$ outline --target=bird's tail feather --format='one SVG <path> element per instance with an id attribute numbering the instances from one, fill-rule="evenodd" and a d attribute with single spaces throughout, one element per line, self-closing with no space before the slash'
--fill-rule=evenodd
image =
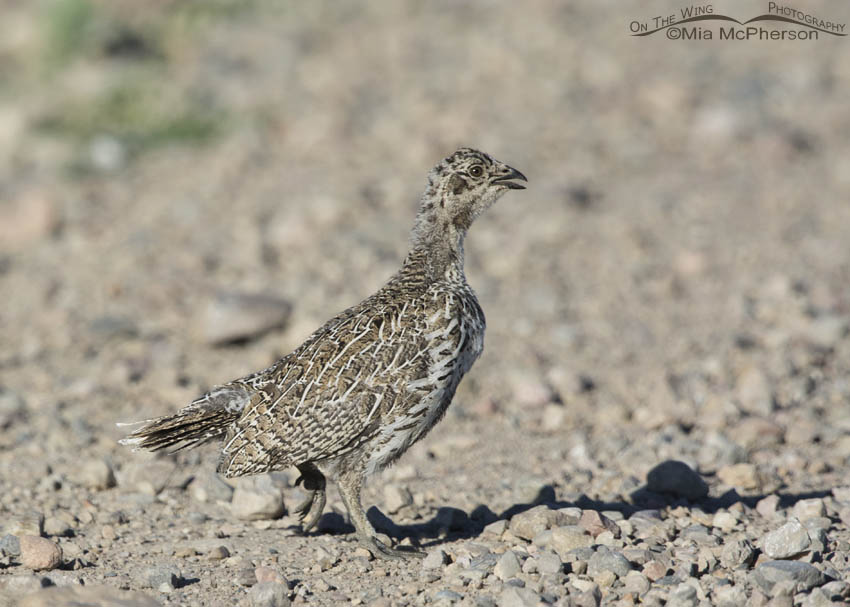
<path id="1" fill-rule="evenodd" d="M 230 425 L 239 418 L 245 406 L 250 400 L 250 395 L 244 390 L 225 387 L 217 389 L 206 394 L 175 414 L 152 419 L 129 423 L 117 423 L 119 427 L 143 425 L 118 442 L 135 450 L 143 449 L 153 451 L 174 447 L 174 452 L 194 447 L 204 442 L 219 437 L 225 433 Z"/>
<path id="2" fill-rule="evenodd" d="M 170 447 L 177 446 L 173 451 L 179 451 L 193 447 L 224 434 L 227 428 L 233 420 L 233 416 L 229 416 L 223 413 L 200 416 L 196 410 L 194 415 L 187 415 L 181 412 L 173 415 L 143 421 L 145 425 L 118 441 L 123 445 L 129 446 L 136 450 L 142 449 L 156 451 Z"/>

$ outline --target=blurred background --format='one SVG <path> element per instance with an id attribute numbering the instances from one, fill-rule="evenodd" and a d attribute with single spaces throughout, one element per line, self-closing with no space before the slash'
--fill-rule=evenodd
<path id="1" fill-rule="evenodd" d="M 529 189 L 509 194 L 473 227 L 467 242 L 467 274 L 488 317 L 487 348 L 460 391 L 448 427 L 497 428 L 507 424 L 525 436 L 539 433 L 570 438 L 553 458 L 593 456 L 570 446 L 613 432 L 633 437 L 613 450 L 644 448 L 645 431 L 713 431 L 767 461 L 779 445 L 819 445 L 840 465 L 847 457 L 850 288 L 850 40 L 822 34 L 817 41 L 692 41 L 630 36 L 629 23 L 679 11 L 669 2 L 285 2 L 269 0 L 46 0 L 25 3 L 1 0 L 0 30 L 0 447 L 14 483 L 34 484 L 46 455 L 55 469 L 85 454 L 125 459 L 113 422 L 150 417 L 174 410 L 211 386 L 264 367 L 296 346 L 324 320 L 375 291 L 399 266 L 428 169 L 461 145 L 479 148 L 525 172 Z M 762 2 L 722 2 L 712 9 L 744 20 L 766 11 Z M 850 22 L 850 9 L 840 3 L 811 2 L 806 11 L 839 22 Z M 697 445 L 691 455 L 711 470 L 717 453 Z"/>

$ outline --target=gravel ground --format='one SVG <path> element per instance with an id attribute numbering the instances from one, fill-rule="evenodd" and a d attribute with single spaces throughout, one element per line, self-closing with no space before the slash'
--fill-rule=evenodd
<path id="1" fill-rule="evenodd" d="M 629 36 L 629 21 L 679 11 L 669 3 L 396 3 L 158 2 L 59 0 L 35 4 L 3 0 L 0 33 L 0 368 L 0 605 L 472 605 L 823 606 L 850 602 L 850 202 L 850 41 L 833 35 L 806 42 L 685 41 Z M 377 562 L 355 544 L 335 487 L 318 533 L 299 537 L 290 512 L 302 497 L 291 470 L 228 484 L 214 474 L 216 447 L 161 457 L 120 449 L 115 424 L 172 412 L 212 385 L 266 366 L 290 350 L 328 317 L 373 292 L 399 265 L 427 170 L 461 144 L 479 147 L 527 174 L 529 189 L 501 200 L 470 232 L 466 272 L 489 319 L 485 353 L 464 381 L 445 420 L 394 467 L 369 482 L 363 497 L 376 528 L 396 541 L 428 550 L 424 563 Z M 807 13 L 850 23 L 846 6 L 807 2 Z M 713 9 L 745 20 L 764 10 L 757 3 L 722 3 Z"/>

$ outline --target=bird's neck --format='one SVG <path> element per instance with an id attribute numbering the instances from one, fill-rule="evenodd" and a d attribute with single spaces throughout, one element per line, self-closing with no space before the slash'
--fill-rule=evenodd
<path id="1" fill-rule="evenodd" d="M 464 245 L 465 231 L 457 229 L 452 225 L 436 227 L 426 232 L 414 233 L 410 250 L 404 262 L 404 266 L 418 266 L 423 268 L 429 280 L 435 280 L 446 279 L 452 281 L 464 281 Z"/>

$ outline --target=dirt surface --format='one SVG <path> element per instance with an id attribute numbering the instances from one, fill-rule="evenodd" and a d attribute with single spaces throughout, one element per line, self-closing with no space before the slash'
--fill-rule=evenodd
<path id="1" fill-rule="evenodd" d="M 0 604 L 64 605 L 83 600 L 95 605 L 599 605 L 830 605 L 850 597 L 850 191 L 850 40 L 830 35 L 804 41 L 748 41 L 712 40 L 671 40 L 663 33 L 631 37 L 629 22 L 680 12 L 675 2 L 402 3 L 156 2 L 74 0 L 22 3 L 5 0 L 0 5 L 0 508 Z M 363 497 L 378 528 L 395 541 L 428 549 L 426 562 L 378 562 L 356 547 L 335 487 L 319 533 L 300 538 L 290 512 L 302 497 L 291 471 L 226 485 L 214 476 L 216 447 L 158 458 L 120 448 L 116 424 L 172 412 L 212 386 L 264 367 L 293 348 L 324 320 L 375 291 L 400 264 L 426 172 L 460 145 L 475 146 L 525 172 L 529 190 L 509 194 L 475 224 L 467 241 L 467 275 L 489 319 L 485 353 L 464 381 L 445 420 L 392 469 L 370 480 Z M 712 10 L 744 21 L 765 12 L 766 3 L 723 3 Z M 815 1 L 804 12 L 833 22 L 850 23 L 847 6 Z"/>

